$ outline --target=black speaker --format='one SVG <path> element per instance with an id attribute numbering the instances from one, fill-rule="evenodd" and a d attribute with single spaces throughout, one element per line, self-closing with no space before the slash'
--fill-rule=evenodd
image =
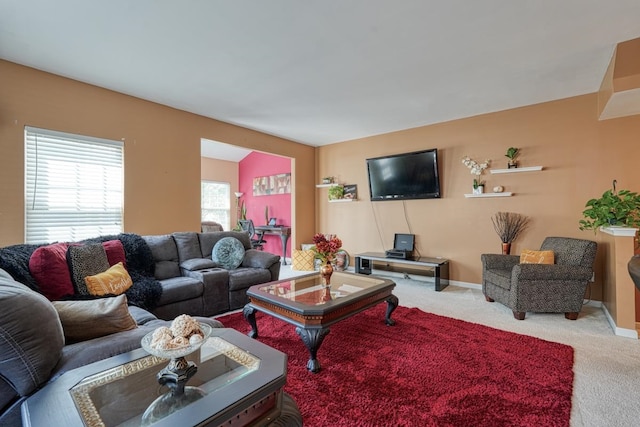
<path id="1" fill-rule="evenodd" d="M 355 272 L 359 274 L 364 274 L 368 275 L 372 273 L 372 261 L 369 259 L 359 257 L 355 257 Z"/>

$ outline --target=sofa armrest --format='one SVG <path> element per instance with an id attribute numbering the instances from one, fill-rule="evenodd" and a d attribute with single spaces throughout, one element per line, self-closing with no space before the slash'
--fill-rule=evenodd
<path id="1" fill-rule="evenodd" d="M 520 281 L 526 280 L 544 283 L 550 281 L 574 281 L 581 282 L 591 280 L 593 270 L 589 267 L 570 265 L 548 264 L 521 264 L 513 268 L 512 276 Z"/>
<path id="2" fill-rule="evenodd" d="M 180 263 L 181 270 L 196 271 L 215 268 L 220 266 L 210 258 L 191 258 L 193 259 L 186 260 Z"/>
<path id="3" fill-rule="evenodd" d="M 245 255 L 241 266 L 244 267 L 269 269 L 273 265 L 280 262 L 281 257 L 277 255 L 267 252 L 261 251 L 254 249 L 248 249 L 245 253 Z"/>
<path id="4" fill-rule="evenodd" d="M 481 257 L 482 264 L 484 269 L 501 269 L 508 270 L 512 268 L 519 263 L 521 257 L 514 255 L 492 254 L 482 254 Z"/>

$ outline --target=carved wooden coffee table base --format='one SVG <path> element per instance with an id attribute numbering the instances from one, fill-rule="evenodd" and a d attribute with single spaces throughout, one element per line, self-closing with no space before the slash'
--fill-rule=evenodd
<path id="1" fill-rule="evenodd" d="M 317 285 L 313 280 L 318 275 L 314 274 L 295 279 L 275 282 L 251 287 L 248 292 L 250 302 L 244 307 L 243 314 L 252 328 L 248 335 L 254 339 L 259 336 L 255 313 L 261 311 L 292 324 L 309 352 L 310 357 L 306 368 L 313 373 L 319 372 L 321 368 L 317 353 L 325 337 L 330 331 L 329 326 L 385 301 L 387 305 L 384 323 L 390 327 L 396 323 L 390 318 L 398 303 L 398 298 L 391 293 L 396 284 L 390 280 L 374 277 L 363 277 L 347 273 L 340 273 L 341 280 L 337 281 L 334 273 L 332 282 L 342 284 L 330 286 L 332 297 L 327 297 L 328 288 Z M 348 289 L 354 292 L 343 295 L 339 289 Z M 289 294 L 281 291 L 287 286 L 289 287 Z M 298 289 L 298 294 L 291 293 L 291 288 Z M 310 294 L 317 291 L 317 303 L 315 296 Z"/>

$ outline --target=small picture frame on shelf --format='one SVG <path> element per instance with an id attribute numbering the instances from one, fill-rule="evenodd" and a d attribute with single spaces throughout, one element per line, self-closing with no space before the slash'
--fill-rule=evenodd
<path id="1" fill-rule="evenodd" d="M 357 199 L 357 185 L 353 184 L 354 185 L 344 185 L 344 191 L 343 198 L 346 199 Z"/>

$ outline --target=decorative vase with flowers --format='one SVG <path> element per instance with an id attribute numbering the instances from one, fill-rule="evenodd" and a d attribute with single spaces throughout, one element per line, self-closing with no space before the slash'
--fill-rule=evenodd
<path id="1" fill-rule="evenodd" d="M 313 236 L 313 240 L 314 246 L 310 249 L 314 252 L 315 258 L 321 261 L 320 273 L 322 277 L 325 286 L 330 286 L 330 278 L 333 272 L 332 262 L 336 259 L 336 253 L 342 246 L 342 241 L 335 235 L 331 234 L 327 235 L 318 233 Z"/>
<path id="2" fill-rule="evenodd" d="M 466 167 L 470 169 L 470 173 L 475 176 L 473 183 L 473 194 L 482 194 L 484 191 L 484 181 L 481 180 L 481 176 L 484 171 L 489 167 L 490 163 L 489 159 L 485 160 L 483 163 L 479 163 L 467 156 L 462 158 L 462 162 Z"/>

